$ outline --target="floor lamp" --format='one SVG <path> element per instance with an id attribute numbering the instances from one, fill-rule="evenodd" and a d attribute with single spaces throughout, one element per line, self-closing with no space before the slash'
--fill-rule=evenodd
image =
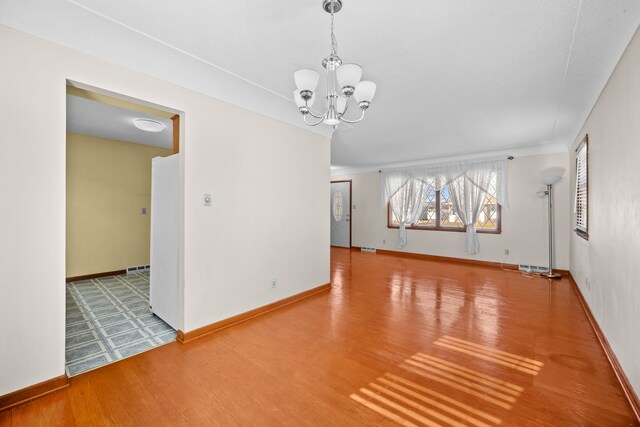
<path id="1" fill-rule="evenodd" d="M 547 191 L 541 191 L 537 193 L 540 198 L 547 196 L 548 204 L 548 241 L 549 271 L 546 273 L 542 273 L 542 276 L 551 279 L 560 279 L 562 275 L 553 272 L 552 268 L 553 264 L 553 211 L 552 207 L 553 191 L 553 185 L 560 181 L 561 176 L 552 176 L 541 176 L 541 182 L 547 186 Z"/>

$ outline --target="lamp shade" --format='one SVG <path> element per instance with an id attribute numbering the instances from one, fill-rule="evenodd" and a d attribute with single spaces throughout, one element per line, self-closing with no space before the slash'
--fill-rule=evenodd
<path id="1" fill-rule="evenodd" d="M 310 100 L 308 100 L 305 106 L 305 102 L 302 98 L 299 90 L 294 90 L 294 99 L 298 107 L 304 107 L 306 106 L 311 107 L 313 104 L 316 96 L 315 95 L 315 91 L 312 95 Z"/>
<path id="2" fill-rule="evenodd" d="M 362 101 L 371 102 L 375 94 L 376 88 L 376 84 L 370 81 L 361 81 L 357 86 L 354 93 L 354 96 L 358 102 L 364 102 Z"/>
<path id="3" fill-rule="evenodd" d="M 357 86 L 360 81 L 362 74 L 362 69 L 359 65 L 353 64 L 342 64 L 336 71 L 336 76 L 340 87 L 350 86 L 354 88 Z"/>
<path id="4" fill-rule="evenodd" d="M 560 179 L 563 177 L 559 176 L 542 176 L 540 180 L 545 185 L 553 185 L 560 181 Z"/>
<path id="5" fill-rule="evenodd" d="M 305 90 L 314 92 L 318 83 L 319 77 L 319 73 L 313 70 L 307 69 L 301 69 L 294 72 L 294 76 L 295 83 L 299 91 Z"/>
<path id="6" fill-rule="evenodd" d="M 337 99 L 336 103 L 336 107 L 338 114 L 342 115 L 344 112 L 346 108 L 347 101 L 346 97 L 342 96 L 338 96 Z"/>

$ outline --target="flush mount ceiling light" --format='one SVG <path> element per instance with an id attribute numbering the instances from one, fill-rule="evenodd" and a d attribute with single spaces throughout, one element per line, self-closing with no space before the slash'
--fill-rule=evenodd
<path id="1" fill-rule="evenodd" d="M 362 74 L 362 68 L 355 64 L 342 64 L 342 60 L 337 54 L 337 43 L 334 33 L 334 14 L 340 11 L 342 7 L 342 0 L 323 0 L 323 8 L 326 12 L 331 14 L 331 52 L 329 56 L 323 59 L 322 64 L 327 73 L 327 87 L 325 112 L 321 115 L 317 115 L 311 111 L 316 95 L 315 91 L 319 78 L 319 73 L 314 70 L 306 69 L 300 69 L 293 74 L 297 89 L 294 93 L 294 98 L 306 124 L 312 126 L 322 123 L 333 126 L 334 130 L 340 122 L 353 123 L 361 121 L 375 93 L 376 85 L 370 81 L 360 81 Z M 361 111 L 360 117 L 352 121 L 344 117 L 348 109 L 348 102 L 352 95 Z M 314 123 L 310 123 L 306 120 L 308 115 L 320 119 Z M 341 88 L 341 96 L 337 91 L 337 87 Z"/>
<path id="2" fill-rule="evenodd" d="M 150 119 L 142 119 L 134 119 L 133 122 L 137 128 L 147 132 L 160 132 L 166 128 L 166 125 L 158 121 Z"/>

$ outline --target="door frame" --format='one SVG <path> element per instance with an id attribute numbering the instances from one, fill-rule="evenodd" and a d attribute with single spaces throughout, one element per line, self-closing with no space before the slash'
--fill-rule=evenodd
<path id="1" fill-rule="evenodd" d="M 169 118 L 173 122 L 172 145 L 172 155 L 184 150 L 184 135 L 182 123 L 185 112 L 131 96 L 107 89 L 87 84 L 75 80 L 65 79 L 65 110 L 67 105 L 66 96 L 68 87 L 78 88 L 91 93 L 143 107 L 159 110 L 174 115 Z M 178 266 L 178 295 L 179 317 L 179 327 L 176 331 L 179 336 L 179 328 L 184 329 L 184 277 L 183 264 L 184 250 L 183 246 L 184 230 L 184 174 L 183 159 L 179 159 L 181 163 L 179 181 L 180 199 L 179 234 L 178 251 L 179 255 Z M 87 278 L 103 277 L 112 275 L 125 274 L 126 270 L 102 273 L 92 275 L 68 278 L 66 266 L 67 253 L 66 248 L 66 237 L 67 229 L 65 225 L 65 239 L 63 247 L 64 251 L 65 291 L 66 297 L 66 283 L 72 280 L 83 280 Z M 69 194 L 65 191 L 64 195 L 65 211 L 65 222 L 67 215 L 66 202 Z M 65 123 L 65 157 L 67 152 L 67 127 Z M 133 356 L 131 355 L 121 359 L 117 359 L 109 363 L 118 363 Z M 64 170 L 66 184 L 68 165 L 65 161 Z M 170 342 L 152 348 L 147 351 L 154 351 Z M 90 371 L 86 371 L 75 375 L 82 375 Z M 66 357 L 63 368 L 67 366 Z M 62 315 L 65 320 L 65 312 L 63 311 Z M 97 101 L 107 103 L 102 100 Z M 65 300 L 65 310 L 67 305 Z"/>
<path id="2" fill-rule="evenodd" d="M 330 183 L 330 184 L 339 183 L 349 183 L 349 239 L 349 248 L 353 247 L 352 242 L 352 224 L 353 220 L 352 213 L 352 180 L 337 180 L 333 181 L 333 179 Z M 330 245 L 331 247 L 342 248 L 344 247 L 338 246 Z"/>
<path id="3" fill-rule="evenodd" d="M 172 154 L 176 154 L 180 152 L 180 114 L 175 114 L 171 119 L 173 123 L 172 146 Z"/>

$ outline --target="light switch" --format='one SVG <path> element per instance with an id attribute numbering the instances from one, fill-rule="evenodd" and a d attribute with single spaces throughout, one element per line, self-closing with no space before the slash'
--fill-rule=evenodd
<path id="1" fill-rule="evenodd" d="M 146 215 L 147 211 L 147 210 L 146 208 L 142 208 L 141 210 L 141 214 L 144 215 Z"/>
<path id="2" fill-rule="evenodd" d="M 211 207 L 212 205 L 212 199 L 210 194 L 204 194 L 203 201 L 204 206 L 207 207 Z"/>

